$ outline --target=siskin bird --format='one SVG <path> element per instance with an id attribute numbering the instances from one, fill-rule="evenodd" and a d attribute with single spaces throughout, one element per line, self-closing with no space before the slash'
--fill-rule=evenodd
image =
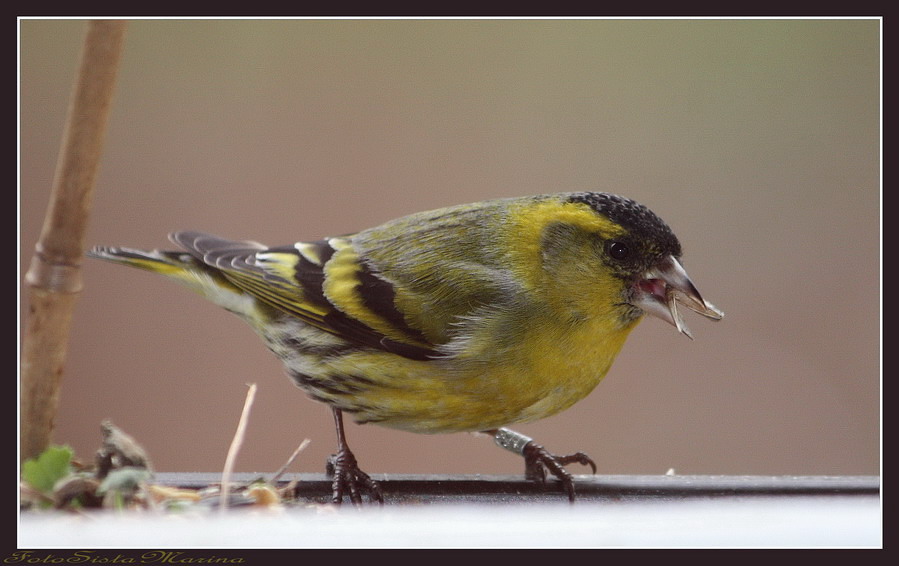
<path id="1" fill-rule="evenodd" d="M 285 366 L 288 376 L 312 398 L 331 406 L 337 431 L 337 451 L 328 463 L 333 479 L 333 502 L 383 499 L 379 485 L 360 469 L 346 441 L 342 415 L 349 412 L 358 423 L 372 423 L 416 433 L 488 432 L 500 446 L 524 456 L 526 477 L 544 481 L 548 472 L 559 479 L 572 502 L 575 496 L 573 477 L 564 466 L 575 462 L 597 468 L 585 453 L 558 457 L 506 425 L 534 421 L 562 411 L 587 395 L 603 379 L 632 329 L 646 313 L 661 318 L 692 339 L 679 310 L 680 305 L 718 321 L 724 314 L 702 298 L 680 263 L 681 245 L 667 224 L 645 206 L 614 194 L 578 192 L 490 200 L 413 214 L 358 233 L 277 247 L 186 231 L 169 235 L 182 251 L 144 251 L 120 247 L 95 247 L 87 255 L 156 272 L 177 281 L 247 321 Z"/>

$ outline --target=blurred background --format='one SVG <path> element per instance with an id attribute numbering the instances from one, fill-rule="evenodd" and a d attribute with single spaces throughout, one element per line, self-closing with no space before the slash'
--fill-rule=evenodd
<path id="1" fill-rule="evenodd" d="M 356 231 L 408 213 L 488 198 L 563 191 L 599 190 L 624 194 L 649 206 L 670 224 L 685 247 L 684 263 L 701 292 L 728 314 L 719 324 L 688 314 L 695 342 L 656 319 L 646 320 L 632 334 L 608 376 L 589 397 L 562 414 L 517 428 L 558 453 L 586 450 L 605 474 L 788 474 L 817 475 L 880 473 L 880 20 L 795 20 L 138 20 L 130 23 L 93 204 L 88 243 L 165 249 L 170 230 L 193 229 L 275 245 Z M 143 444 L 159 471 L 220 471 L 251 381 L 259 386 L 237 470 L 273 473 L 305 437 L 312 441 L 290 471 L 319 472 L 336 444 L 330 412 L 290 384 L 278 362 L 243 322 L 160 276 L 96 261 L 84 262 L 85 285 L 75 314 L 54 440 L 90 462 L 101 441 L 99 423 L 107 417 Z M 25 276 L 43 221 L 86 22 L 75 20 L 21 20 L 20 25 L 20 89 L 19 282 Z M 483 437 L 467 434 L 425 436 L 350 423 L 347 437 L 362 466 L 369 473 L 521 473 L 523 462 Z M 27 293 L 21 286 L 19 326 L 24 329 Z"/>

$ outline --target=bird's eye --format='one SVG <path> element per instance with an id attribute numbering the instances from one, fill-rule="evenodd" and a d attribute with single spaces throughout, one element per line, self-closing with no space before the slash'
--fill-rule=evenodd
<path id="1" fill-rule="evenodd" d="M 625 259 L 629 256 L 630 252 L 628 245 L 622 242 L 618 241 L 611 241 L 608 246 L 608 252 L 611 257 L 615 259 L 620 261 Z"/>

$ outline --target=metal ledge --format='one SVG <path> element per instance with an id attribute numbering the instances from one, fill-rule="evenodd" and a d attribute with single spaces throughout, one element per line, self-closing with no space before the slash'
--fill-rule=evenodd
<path id="1" fill-rule="evenodd" d="M 693 475 L 650 476 L 616 475 L 576 475 L 575 480 L 578 503 L 625 502 L 658 502 L 721 498 L 772 497 L 880 497 L 880 478 L 876 476 L 725 476 Z M 372 476 L 382 487 L 385 505 L 468 502 L 485 503 L 548 502 L 567 502 L 567 497 L 556 480 L 548 480 L 546 484 L 525 480 L 522 476 L 488 475 L 417 475 L 381 474 Z M 278 483 L 282 486 L 296 479 L 296 498 L 310 502 L 323 503 L 330 500 L 331 480 L 324 474 L 285 474 Z M 218 484 L 222 476 L 211 473 L 157 473 L 155 479 L 159 484 L 189 488 L 199 488 Z M 266 478 L 271 474 L 239 473 L 232 477 L 232 483 L 243 484 Z"/>

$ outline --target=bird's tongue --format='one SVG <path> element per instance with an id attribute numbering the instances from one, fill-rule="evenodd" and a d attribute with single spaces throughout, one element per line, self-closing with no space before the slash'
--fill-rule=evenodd
<path id="1" fill-rule="evenodd" d="M 666 283 L 660 279 L 645 279 L 638 282 L 638 285 L 641 291 L 651 295 L 655 296 L 664 301 L 666 300 Z"/>

